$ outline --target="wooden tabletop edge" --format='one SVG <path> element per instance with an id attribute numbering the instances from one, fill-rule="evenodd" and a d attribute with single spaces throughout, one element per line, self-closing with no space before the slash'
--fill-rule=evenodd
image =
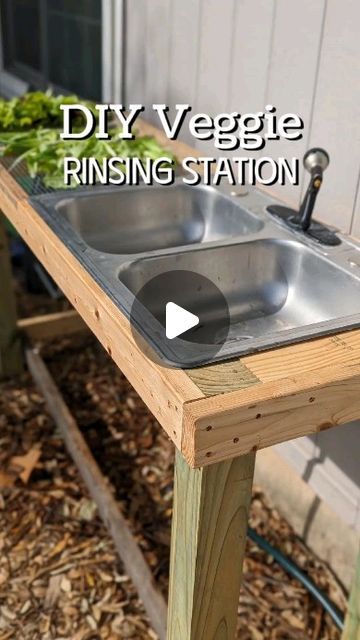
<path id="1" fill-rule="evenodd" d="M 220 396 L 204 398 L 199 401 L 188 402 L 184 405 L 183 430 L 181 445 L 183 454 L 194 468 L 204 466 L 235 457 L 289 440 L 307 435 L 356 420 L 360 415 L 360 362 L 331 370 L 327 367 L 320 368 L 304 375 L 267 382 Z"/>

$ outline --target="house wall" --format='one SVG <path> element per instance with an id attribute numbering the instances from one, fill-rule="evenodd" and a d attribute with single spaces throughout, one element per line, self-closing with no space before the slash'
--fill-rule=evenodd
<path id="1" fill-rule="evenodd" d="M 266 155 L 301 156 L 309 146 L 323 146 L 328 150 L 331 160 L 317 204 L 317 217 L 360 237 L 359 151 L 360 147 L 360 39 L 359 34 L 360 6 L 357 0 L 227 0 L 128 0 L 126 6 L 125 101 L 150 104 L 157 103 L 190 103 L 195 112 L 204 111 L 213 114 L 223 111 L 236 110 L 240 113 L 262 111 L 268 103 L 275 105 L 279 113 L 298 112 L 305 121 L 304 139 L 297 142 L 275 142 L 266 146 Z M 360 528 L 359 424 L 353 424 L 308 438 L 281 445 L 279 451 L 338 513 L 354 527 Z M 300 187 L 278 186 L 271 189 L 280 197 L 297 207 L 306 184 L 306 176 L 302 176 Z M 213 156 L 215 147 L 198 143 L 198 147 Z"/>
<path id="2" fill-rule="evenodd" d="M 137 0 L 133 2 L 126 2 L 126 47 L 125 96 L 127 102 L 139 101 L 149 106 L 156 102 L 172 104 L 186 102 L 192 105 L 194 112 L 203 111 L 213 114 L 223 111 L 236 110 L 242 113 L 261 110 L 269 103 L 276 106 L 278 113 L 298 112 L 305 122 L 304 138 L 298 142 L 278 141 L 266 145 L 266 155 L 301 156 L 309 146 L 324 146 L 329 152 L 331 160 L 317 204 L 317 216 L 347 232 L 360 233 L 359 167 L 360 163 L 360 40 L 357 27 L 360 21 L 360 3 L 356 0 L 224 0 Z M 280 197 L 295 205 L 299 203 L 304 186 L 303 179 L 301 186 L 270 187 Z M 214 147 L 208 144 L 208 149 L 214 156 Z M 197 147 L 205 148 L 204 143 L 198 142 Z"/>

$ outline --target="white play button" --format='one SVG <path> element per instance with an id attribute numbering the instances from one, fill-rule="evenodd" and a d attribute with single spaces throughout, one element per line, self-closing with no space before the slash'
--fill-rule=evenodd
<path id="1" fill-rule="evenodd" d="M 199 324 L 199 317 L 173 302 L 168 302 L 166 305 L 166 337 L 169 339 L 173 339 Z"/>

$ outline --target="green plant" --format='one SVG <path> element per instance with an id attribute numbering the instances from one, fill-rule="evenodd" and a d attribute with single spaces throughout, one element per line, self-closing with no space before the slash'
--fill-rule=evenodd
<path id="1" fill-rule="evenodd" d="M 64 158 L 68 156 L 79 158 L 93 157 L 100 161 L 106 158 L 117 156 L 122 158 L 137 157 L 143 160 L 147 158 L 155 159 L 164 156 L 164 151 L 154 138 L 146 136 L 136 138 L 132 140 L 123 140 L 118 137 L 121 129 L 111 129 L 111 140 L 100 140 L 93 136 L 86 140 L 69 140 L 65 141 L 60 139 L 61 129 L 37 129 L 21 132 L 0 132 L 0 156 L 17 156 L 9 171 L 13 169 L 22 161 L 26 161 L 28 174 L 32 177 L 40 175 L 45 186 L 56 189 L 64 188 L 63 173 Z M 166 156 L 175 161 L 174 155 L 167 151 Z"/>
<path id="2" fill-rule="evenodd" d="M 72 104 L 79 103 L 79 99 L 76 95 L 65 96 L 61 95 L 55 96 L 49 91 L 45 92 L 37 91 L 27 93 L 20 97 L 14 98 L 10 100 L 0 99 L 0 131 L 21 131 L 39 127 L 61 127 L 63 114 L 60 108 L 60 104 Z M 74 126 L 82 124 L 82 114 L 79 114 L 74 121 Z M 93 102 L 80 101 L 87 106 L 95 113 Z"/>

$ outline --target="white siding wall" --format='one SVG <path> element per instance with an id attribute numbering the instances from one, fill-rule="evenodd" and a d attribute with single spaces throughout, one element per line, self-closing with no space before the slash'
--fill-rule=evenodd
<path id="1" fill-rule="evenodd" d="M 126 71 L 125 96 L 127 102 L 156 103 L 190 103 L 195 111 L 206 111 L 212 114 L 226 110 L 237 110 L 241 113 L 263 110 L 266 104 L 274 104 L 280 112 L 298 112 L 305 121 L 304 138 L 298 142 L 274 142 L 266 147 L 266 155 L 302 155 L 309 146 L 324 146 L 332 157 L 317 204 L 318 217 L 360 237 L 360 195 L 359 191 L 360 131 L 360 4 L 358 0 L 209 0 L 128 0 L 126 10 Z M 360 500 L 359 425 L 350 425 L 297 443 L 281 445 L 282 454 L 298 469 L 306 468 L 306 478 L 325 499 L 351 524 L 360 529 Z M 295 205 L 299 203 L 307 178 L 303 175 L 300 187 L 274 187 L 279 197 Z M 216 156 L 213 145 L 202 143 L 202 150 Z"/>
<path id="2" fill-rule="evenodd" d="M 356 206 L 359 181 L 360 147 L 360 39 L 358 32 L 360 21 L 360 2 L 354 0 L 232 0 L 128 0 L 126 28 L 126 102 L 142 101 L 148 106 L 156 102 L 171 104 L 189 102 L 195 111 L 205 111 L 213 114 L 225 110 L 251 111 L 262 110 L 266 104 L 274 104 L 280 114 L 287 111 L 300 113 L 305 123 L 304 138 L 298 142 L 278 141 L 266 144 L 266 155 L 301 155 L 312 145 L 324 146 L 330 152 L 331 160 L 317 206 L 317 216 L 347 232 L 360 233 L 360 203 Z M 294 204 L 299 202 L 304 185 L 297 187 L 271 187 L 282 198 Z M 215 155 L 213 144 L 198 143 L 203 148 Z M 149 111 L 146 115 L 156 122 L 156 116 Z"/>

